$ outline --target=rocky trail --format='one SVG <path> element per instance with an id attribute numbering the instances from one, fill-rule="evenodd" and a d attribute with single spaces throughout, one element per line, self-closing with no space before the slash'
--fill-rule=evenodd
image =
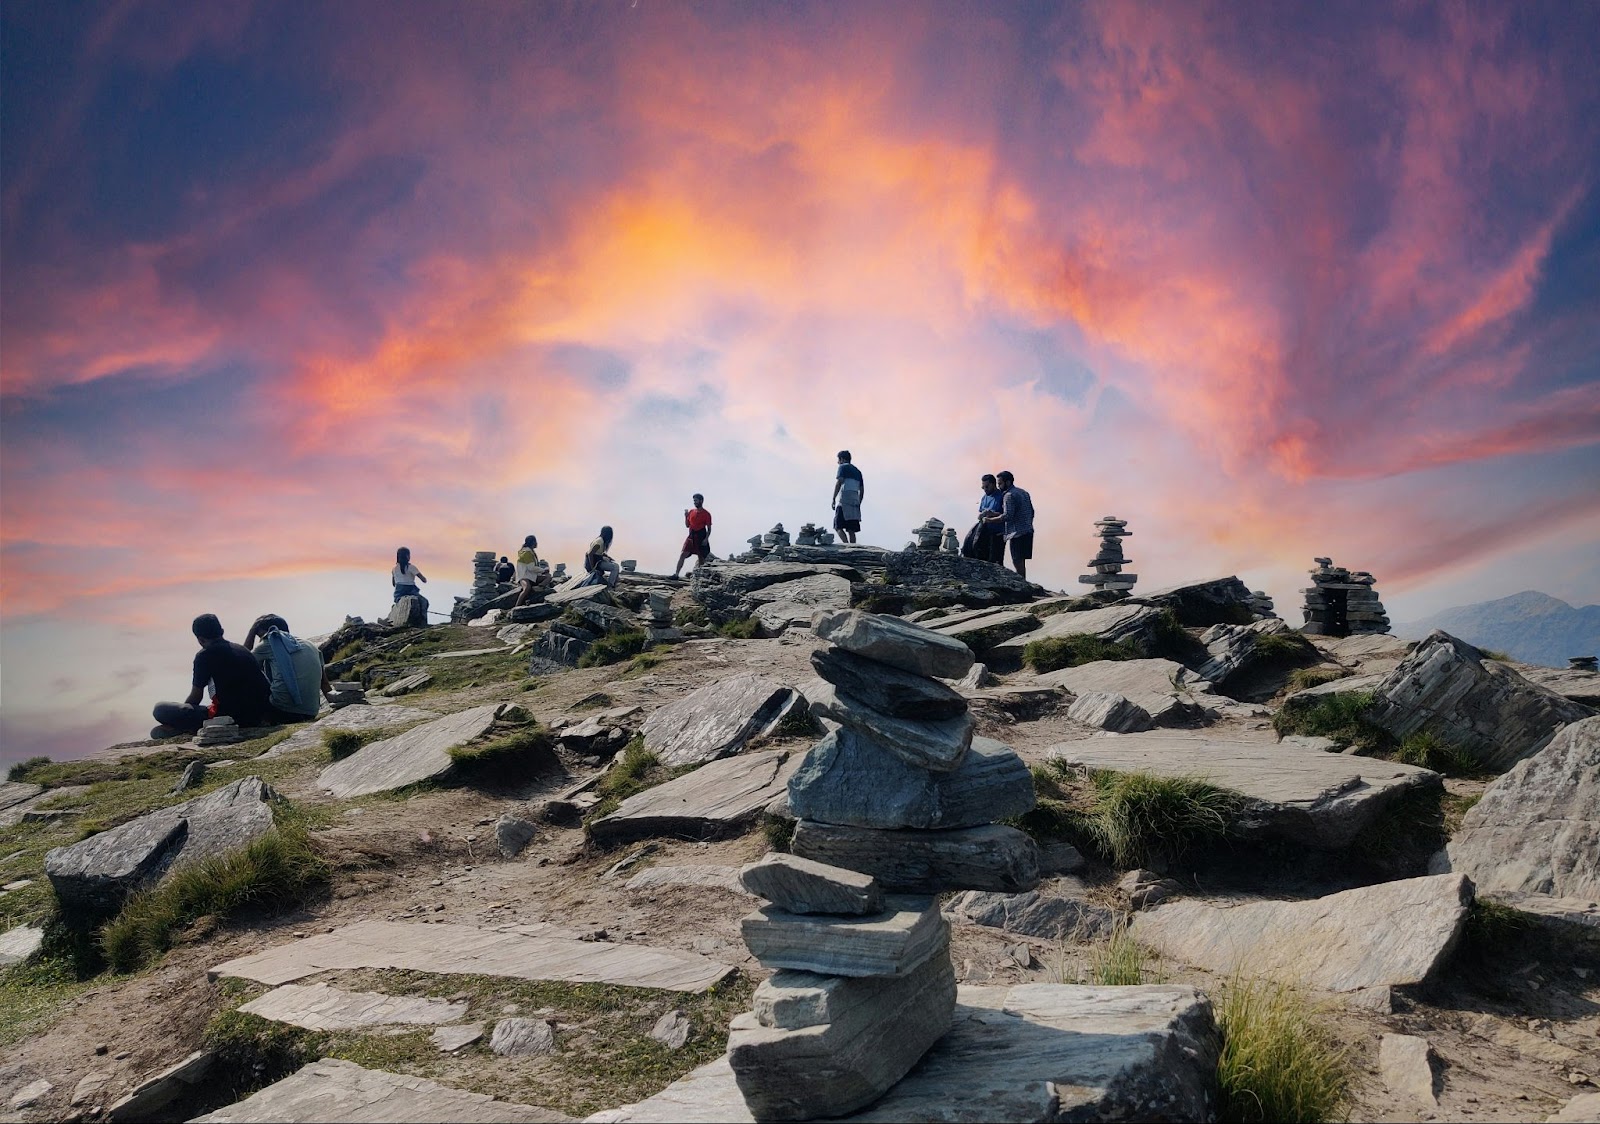
<path id="1" fill-rule="evenodd" d="M 270 1120 L 1234 1119 L 1217 1080 L 1228 995 L 1254 980 L 1294 985 L 1328 1050 L 1348 1058 L 1350 1120 L 1600 1120 L 1600 731 L 1594 672 L 1522 668 L 1440 633 L 1411 645 L 1375 631 L 1337 638 L 1292 630 L 1232 577 L 1130 596 L 1128 580 L 1078 598 L 1051 594 L 994 567 L 943 553 L 771 542 L 683 582 L 628 572 L 616 591 L 564 589 L 515 611 L 489 583 L 445 625 L 351 621 L 321 644 L 332 677 L 354 683 L 349 703 L 302 727 L 241 732 L 218 744 L 135 743 L 77 762 L 27 764 L 0 789 L 0 1115 L 15 1120 Z M 230 862 L 283 891 L 177 901 L 177 890 Z M 1316 590 L 1371 586 L 1321 565 Z M 294 876 L 289 838 L 306 840 L 313 876 Z"/>

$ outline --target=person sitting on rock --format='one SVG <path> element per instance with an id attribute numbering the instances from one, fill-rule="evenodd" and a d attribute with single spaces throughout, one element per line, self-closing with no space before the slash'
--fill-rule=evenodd
<path id="1" fill-rule="evenodd" d="M 536 551 L 538 543 L 535 535 L 529 534 L 519 550 L 514 573 L 515 579 L 520 585 L 520 590 L 512 608 L 519 606 L 532 597 L 537 587 L 549 581 L 549 574 L 541 565 Z"/>
<path id="2" fill-rule="evenodd" d="M 1002 471 L 996 475 L 1002 498 L 1001 512 L 983 516 L 987 522 L 999 524 L 1002 528 L 1003 539 L 1009 546 L 1012 562 L 1019 577 L 1026 578 L 1026 562 L 1031 558 L 1034 534 L 1034 510 L 1029 493 L 1015 486 L 1013 473 Z"/>
<path id="3" fill-rule="evenodd" d="M 154 707 L 153 716 L 159 724 L 151 733 L 155 739 L 195 734 L 209 716 L 207 708 L 200 706 L 204 689 L 210 684 L 217 716 L 229 716 L 241 727 L 263 725 L 271 716 L 270 684 L 252 654 L 241 645 L 225 640 L 223 627 L 216 615 L 208 613 L 196 617 L 192 623 L 192 631 L 200 649 L 193 662 L 192 690 L 182 704 L 163 702 Z"/>
<path id="4" fill-rule="evenodd" d="M 837 453 L 838 466 L 831 502 L 834 506 L 834 526 L 842 542 L 855 543 L 860 530 L 861 506 L 864 499 L 864 479 L 860 470 L 853 465 L 851 452 L 842 450 Z"/>
<path id="5" fill-rule="evenodd" d="M 609 526 L 602 526 L 598 536 L 590 543 L 583 560 L 586 576 L 578 585 L 589 586 L 603 583 L 610 588 L 615 588 L 620 578 L 620 566 L 608 555 L 613 539 L 613 529 Z"/>
<path id="6" fill-rule="evenodd" d="M 292 636 L 283 617 L 265 613 L 254 622 L 242 645 L 252 653 L 268 680 L 270 689 L 269 700 L 275 722 L 302 722 L 316 719 L 322 698 L 332 696 L 332 688 L 326 676 L 321 655 L 316 646 Z"/>
<path id="7" fill-rule="evenodd" d="M 684 562 L 692 556 L 697 557 L 697 568 L 704 565 L 710 554 L 709 537 L 712 525 L 712 515 L 704 507 L 704 496 L 697 493 L 692 496 L 693 507 L 684 511 L 684 521 L 688 531 L 672 577 L 679 578 Z"/>
<path id="8" fill-rule="evenodd" d="M 407 547 L 399 547 L 396 552 L 396 564 L 392 571 L 391 578 L 393 587 L 393 600 L 396 604 L 405 596 L 421 596 L 417 582 L 427 582 L 426 578 L 411 561 L 411 553 Z"/>
<path id="9" fill-rule="evenodd" d="M 514 580 L 515 568 L 506 556 L 501 556 L 494 568 L 494 576 L 497 583 L 508 584 Z"/>

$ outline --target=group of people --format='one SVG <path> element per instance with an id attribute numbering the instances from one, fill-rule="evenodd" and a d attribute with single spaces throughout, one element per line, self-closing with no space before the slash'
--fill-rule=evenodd
<path id="1" fill-rule="evenodd" d="M 228 716 L 238 725 L 255 727 L 315 720 L 324 698 L 333 694 L 318 647 L 291 634 L 286 621 L 277 614 L 264 614 L 255 620 L 241 645 L 227 640 L 217 615 L 207 613 L 194 618 L 191 628 L 200 650 L 194 658 L 190 691 L 183 703 L 159 702 L 152 713 L 158 724 L 150 735 L 155 739 L 194 735 L 209 718 Z M 201 704 L 207 687 L 212 695 L 209 705 Z"/>

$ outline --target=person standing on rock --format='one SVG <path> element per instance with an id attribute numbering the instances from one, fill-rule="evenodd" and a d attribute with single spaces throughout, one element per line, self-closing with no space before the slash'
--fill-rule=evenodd
<path id="1" fill-rule="evenodd" d="M 192 632 L 201 649 L 194 659 L 191 692 L 182 704 L 163 702 L 154 707 L 153 716 L 159 724 L 152 732 L 152 738 L 166 738 L 193 734 L 200 730 L 208 715 L 207 708 L 200 706 L 204 689 L 210 683 L 218 716 L 232 717 L 239 726 L 258 726 L 271 719 L 270 686 L 252 654 L 242 646 L 225 640 L 223 627 L 216 615 L 208 613 L 196 617 L 192 623 Z"/>
<path id="2" fill-rule="evenodd" d="M 333 694 L 320 653 L 316 646 L 291 635 L 285 619 L 275 614 L 264 614 L 253 623 L 242 646 L 251 652 L 269 683 L 273 723 L 311 721 L 317 717 L 322 699 Z"/>
<path id="3" fill-rule="evenodd" d="M 590 543 L 583 560 L 586 576 L 578 585 L 587 586 L 603 583 L 610 588 L 616 588 L 620 575 L 620 566 L 608 555 L 613 539 L 613 529 L 609 526 L 602 526 L 598 536 Z"/>
<path id="4" fill-rule="evenodd" d="M 684 521 L 688 532 L 672 577 L 679 578 L 684 562 L 692 556 L 697 558 L 696 569 L 704 565 L 710 553 L 709 538 L 712 525 L 712 515 L 704 508 L 704 496 L 697 493 L 692 496 L 693 507 L 684 511 Z"/>
<path id="5" fill-rule="evenodd" d="M 1029 493 L 1015 486 L 1013 473 L 1002 470 L 996 477 L 1000 489 L 1001 511 L 983 516 L 986 522 L 1000 525 L 1003 540 L 1009 547 L 1012 563 L 1019 577 L 1026 578 L 1026 564 L 1032 555 L 1034 532 L 1034 509 Z"/>
<path id="6" fill-rule="evenodd" d="M 842 449 L 837 455 L 838 467 L 833 491 L 834 519 L 833 525 L 842 542 L 855 543 L 860 530 L 861 514 L 861 505 L 864 499 L 864 479 L 860 470 L 853 465 L 851 452 Z"/>
<path id="7" fill-rule="evenodd" d="M 396 564 L 392 571 L 391 577 L 393 588 L 393 600 L 396 604 L 405 596 L 420 596 L 420 591 L 417 585 L 418 581 L 426 583 L 427 579 L 411 561 L 411 553 L 407 547 L 399 547 L 396 552 Z"/>
<path id="8" fill-rule="evenodd" d="M 535 535 L 529 534 L 519 550 L 514 572 L 515 579 L 521 587 L 512 608 L 522 605 L 532 596 L 536 588 L 547 579 L 547 572 L 541 568 L 540 561 L 536 552 L 538 543 Z"/>

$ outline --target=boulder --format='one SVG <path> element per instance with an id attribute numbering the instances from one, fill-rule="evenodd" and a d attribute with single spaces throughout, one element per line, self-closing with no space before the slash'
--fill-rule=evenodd
<path id="1" fill-rule="evenodd" d="M 962 695 L 939 680 L 915 674 L 835 648 L 824 648 L 812 652 L 810 658 L 813 668 L 821 678 L 859 700 L 872 710 L 895 718 L 934 721 L 957 718 L 968 709 L 967 701 Z"/>
<path id="2" fill-rule="evenodd" d="M 839 594 L 838 582 L 853 583 L 862 581 L 862 575 L 855 565 L 839 561 L 792 561 L 768 560 L 754 563 L 710 563 L 695 570 L 690 577 L 692 597 L 718 622 L 751 615 L 765 605 L 809 603 L 813 599 L 819 599 L 814 608 L 832 604 Z M 772 596 L 762 596 L 763 591 L 774 586 L 791 587 Z M 851 594 L 846 590 L 846 605 Z"/>
<path id="3" fill-rule="evenodd" d="M 1042 595 L 1045 590 L 1002 567 L 952 553 L 917 551 L 888 552 L 884 557 L 882 573 L 871 588 L 872 595 L 881 598 L 896 598 L 906 602 L 982 605 L 1025 604 Z"/>
<path id="4" fill-rule="evenodd" d="M 650 1031 L 650 1038 L 673 1050 L 680 1049 L 687 1043 L 692 1031 L 692 1023 L 686 1012 L 679 1007 L 668 1011 L 659 1018 Z"/>
<path id="5" fill-rule="evenodd" d="M 8 968 L 24 962 L 36 953 L 43 946 L 44 932 L 42 928 L 23 925 L 14 927 L 0 934 L 0 969 Z"/>
<path id="6" fill-rule="evenodd" d="M 964 643 L 978 656 L 982 656 L 998 644 L 1041 628 L 1042 620 L 1029 611 L 1017 609 L 1000 609 L 961 614 L 956 617 L 928 622 L 927 627 L 933 631 Z"/>
<path id="7" fill-rule="evenodd" d="M 951 1029 L 924 1056 L 922 1062 L 875 1104 L 850 1116 L 853 1122 L 921 1121 L 942 1124 L 970 1121 L 1036 1121 L 1209 1120 L 1215 1116 L 1213 1092 L 1220 1042 L 1209 1001 L 1192 987 L 1172 985 L 1105 987 L 1038 984 L 1013 987 L 959 987 Z M 589 1118 L 622 1124 L 692 1121 L 753 1121 L 726 1056 L 699 1068 L 646 1101 Z"/>
<path id="8" fill-rule="evenodd" d="M 1175 732 L 1087 738 L 1050 747 L 1049 757 L 1092 770 L 1151 773 L 1165 777 L 1200 778 L 1217 787 L 1238 793 L 1243 801 L 1231 827 L 1240 838 L 1280 839 L 1319 849 L 1338 850 L 1347 847 L 1362 830 L 1409 793 L 1442 790 L 1439 775 L 1415 766 L 1350 755 L 1321 753 L 1262 741 Z"/>
<path id="9" fill-rule="evenodd" d="M 1217 624 L 1201 635 L 1200 642 L 1206 646 L 1208 660 L 1197 670 L 1200 677 L 1218 686 L 1225 686 L 1230 679 L 1260 660 L 1259 640 L 1266 635 L 1292 635 L 1303 652 L 1314 659 L 1316 652 L 1307 641 L 1301 640 L 1282 619 L 1271 618 L 1247 624 Z"/>
<path id="10" fill-rule="evenodd" d="M 1335 992 L 1423 983 L 1448 958 L 1460 936 L 1473 896 L 1472 884 L 1459 874 L 1391 881 L 1305 901 L 1252 901 L 1229 906 L 1189 900 L 1164 903 L 1153 910 L 1136 914 L 1130 927 L 1130 936 L 1176 961 L 1224 975 L 1239 971 Z"/>
<path id="11" fill-rule="evenodd" d="M 247 777 L 193 800 L 147 814 L 69 846 L 54 848 L 45 857 L 45 870 L 63 907 L 97 913 L 116 911 L 130 893 L 156 883 L 177 866 L 241 848 L 273 827 L 272 801 L 275 792 L 257 777 Z"/>
<path id="12" fill-rule="evenodd" d="M 1415 648 L 1377 687 L 1368 718 L 1401 740 L 1416 732 L 1427 732 L 1465 752 L 1487 768 L 1502 771 L 1543 748 L 1561 726 L 1595 715 L 1596 711 L 1529 682 L 1504 663 L 1484 658 L 1478 648 L 1437 630 Z"/>
<path id="13" fill-rule="evenodd" d="M 1387 1090 L 1402 1102 L 1416 1108 L 1431 1110 L 1437 1107 L 1431 1058 L 1432 1051 L 1428 1040 L 1417 1036 L 1385 1033 L 1381 1036 L 1379 1047 L 1379 1071 Z"/>
<path id="14" fill-rule="evenodd" d="M 548 594 L 545 598 L 544 605 L 566 607 L 580 602 L 589 601 L 607 605 L 615 604 L 612 592 L 603 584 L 581 586 L 569 585 Z"/>
<path id="15" fill-rule="evenodd" d="M 590 837 L 607 844 L 660 835 L 704 841 L 737 832 L 752 822 L 773 799 L 784 792 L 790 776 L 799 763 L 802 755 L 785 750 L 745 754 L 712 762 L 685 775 L 627 798 L 615 811 L 589 824 Z"/>
<path id="16" fill-rule="evenodd" d="M 789 782 L 789 808 L 794 817 L 823 823 L 882 828 L 944 829 L 974 827 L 1022 814 L 1035 805 L 1031 771 L 1010 748 L 989 738 L 976 738 L 956 769 L 938 774 L 910 764 L 852 728 L 843 727 L 825 736 L 811 749 Z"/>
<path id="17" fill-rule="evenodd" d="M 793 914 L 833 914 L 857 916 L 880 913 L 883 909 L 883 895 L 875 880 L 867 875 L 782 853 L 771 853 L 759 862 L 745 866 L 739 871 L 739 880 L 746 891 L 769 901 L 777 908 Z"/>
<path id="18" fill-rule="evenodd" d="M 1468 811 L 1444 853 L 1435 860 L 1434 872 L 1456 871 L 1469 877 L 1484 896 L 1535 894 L 1600 902 L 1600 717 L 1592 717 L 1565 726 L 1545 747 L 1520 761 L 1488 787 L 1477 804 Z"/>
<path id="19" fill-rule="evenodd" d="M 892 617 L 851 610 L 826 610 L 817 612 L 811 625 L 817 636 L 848 652 L 922 676 L 960 679 L 974 663 L 973 653 L 965 644 L 917 625 Z"/>
<path id="20" fill-rule="evenodd" d="M 950 1027 L 956 1000 L 956 981 L 947 950 L 940 950 L 907 975 L 886 979 L 829 979 L 805 973 L 781 972 L 783 990 L 794 994 L 810 991 L 819 1022 L 799 1027 L 765 1026 L 758 1013 L 741 1014 L 732 1021 L 728 1042 L 728 1061 L 751 1113 L 762 1120 L 813 1120 L 844 1115 L 869 1104 L 891 1089 Z M 807 1004 L 798 1000 L 774 1004 L 790 1015 Z M 808 989 L 796 977 L 816 981 Z"/>
<path id="21" fill-rule="evenodd" d="M 1116 923 L 1116 914 L 1109 909 L 1080 897 L 1059 895 L 1033 890 L 1020 894 L 1007 894 L 984 891 L 969 891 L 953 899 L 948 908 L 953 915 L 968 922 L 1009 932 L 1052 941 L 1073 940 L 1091 940 L 1110 935 Z"/>
<path id="22" fill-rule="evenodd" d="M 669 767 L 697 764 L 740 753 L 754 739 L 769 734 L 787 717 L 798 712 L 802 717 L 807 701 L 793 689 L 758 675 L 746 675 L 706 685 L 654 711 L 641 727 L 646 747 Z"/>
<path id="23" fill-rule="evenodd" d="M 741 920 L 742 936 L 751 953 L 766 967 L 793 969 L 825 975 L 856 977 L 904 976 L 947 947 L 949 929 L 936 904 L 926 897 L 889 896 L 882 912 L 861 916 L 845 916 L 790 913 L 773 905 L 763 906 Z"/>
<path id="24" fill-rule="evenodd" d="M 1150 729 L 1154 724 L 1150 715 L 1145 709 L 1118 692 L 1090 691 L 1079 695 L 1068 710 L 1068 718 L 1082 724 L 1117 733 L 1139 732 Z"/>
<path id="25" fill-rule="evenodd" d="M 848 578 L 832 573 L 824 573 L 770 585 L 744 596 L 740 605 L 763 620 L 803 626 L 807 624 L 818 609 L 848 609 L 851 603 L 852 583 Z"/>
<path id="26" fill-rule="evenodd" d="M 1180 664 L 1164 659 L 1140 659 L 1124 661 L 1096 661 L 1047 673 L 1038 677 L 1040 683 L 1061 688 L 1077 696 L 1095 693 L 1118 693 L 1144 711 L 1155 725 L 1180 726 L 1197 724 L 1206 718 L 1205 700 L 1212 697 L 1208 685 L 1195 682 L 1193 676 Z"/>
<path id="27" fill-rule="evenodd" d="M 1568 1101 L 1559 1112 L 1546 1117 L 1546 1124 L 1597 1124 L 1600 1120 L 1600 1092 L 1581 1094 Z"/>
<path id="28" fill-rule="evenodd" d="M 493 1053 L 506 1057 L 544 1056 L 559 1052 L 554 1032 L 550 1023 L 544 1019 L 514 1018 L 499 1019 L 491 1035 L 490 1048 Z"/>
<path id="29" fill-rule="evenodd" d="M 1044 619 L 1039 628 L 993 646 L 986 655 L 986 661 L 993 667 L 1020 667 L 1026 646 L 1032 642 L 1074 635 L 1086 635 L 1110 642 L 1127 642 L 1146 655 L 1155 655 L 1159 646 L 1158 622 L 1162 619 L 1160 611 L 1150 606 L 1132 602 L 1122 602 L 1108 607 L 1080 612 L 1058 613 Z"/>
<path id="30" fill-rule="evenodd" d="M 415 628 L 426 627 L 429 603 L 426 597 L 419 595 L 401 597 L 393 606 L 387 617 L 387 622 L 394 627 L 411 627 Z"/>
<path id="31" fill-rule="evenodd" d="M 444 776 L 455 766 L 448 750 L 467 744 L 488 732 L 495 720 L 497 704 L 489 704 L 450 714 L 422 724 L 393 737 L 372 742 L 323 770 L 317 782 L 320 789 L 340 800 L 397 789 Z"/>
<path id="32" fill-rule="evenodd" d="M 1181 624 L 1187 627 L 1203 627 L 1225 623 L 1245 623 L 1251 619 L 1251 593 L 1236 575 L 1171 586 L 1138 595 L 1134 600 L 1156 608 L 1174 610 Z"/>
<path id="33" fill-rule="evenodd" d="M 887 891 L 930 894 L 954 889 L 977 889 L 1017 892 L 1033 889 L 1039 881 L 1039 849 L 1027 835 L 1013 828 L 995 825 L 943 831 L 892 831 L 824 824 L 802 820 L 797 823 L 790 849 L 795 855 L 873 875 Z"/>
<path id="34" fill-rule="evenodd" d="M 963 713 L 955 718 L 938 721 L 922 721 L 897 718 L 878 712 L 861 700 L 819 678 L 803 684 L 801 688 L 813 714 L 832 721 L 873 742 L 912 767 L 928 770 L 947 772 L 958 767 L 972 742 L 976 723 L 971 713 Z"/>
<path id="35" fill-rule="evenodd" d="M 537 834 L 537 826 L 529 820 L 507 813 L 500 816 L 495 825 L 496 846 L 503 858 L 513 858 L 524 850 Z"/>

